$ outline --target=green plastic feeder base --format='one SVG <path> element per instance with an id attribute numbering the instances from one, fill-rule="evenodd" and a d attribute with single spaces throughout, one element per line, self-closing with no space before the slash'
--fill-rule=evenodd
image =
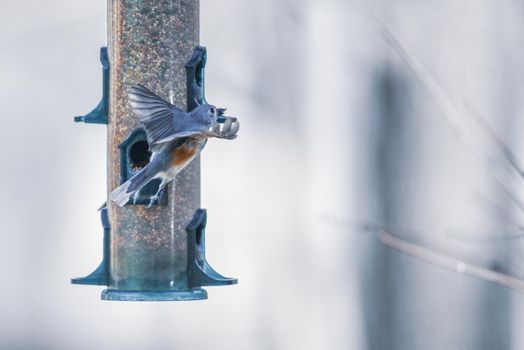
<path id="1" fill-rule="evenodd" d="M 195 288 L 195 289 L 176 291 L 158 291 L 154 292 L 134 291 L 124 291 L 107 289 L 103 291 L 101 296 L 102 300 L 119 301 L 179 301 L 198 300 L 207 299 L 207 291 L 201 288 Z"/>

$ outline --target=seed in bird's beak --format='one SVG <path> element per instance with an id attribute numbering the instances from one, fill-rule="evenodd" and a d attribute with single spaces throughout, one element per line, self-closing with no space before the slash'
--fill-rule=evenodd
<path id="1" fill-rule="evenodd" d="M 223 136 L 230 137 L 235 136 L 237 133 L 239 129 L 239 124 L 241 124 L 237 121 L 235 121 L 232 125 L 231 129 Z"/>
<path id="2" fill-rule="evenodd" d="M 223 125 L 221 130 L 221 134 L 225 134 L 228 133 L 231 128 L 233 122 L 231 118 L 226 118 L 226 119 Z"/>

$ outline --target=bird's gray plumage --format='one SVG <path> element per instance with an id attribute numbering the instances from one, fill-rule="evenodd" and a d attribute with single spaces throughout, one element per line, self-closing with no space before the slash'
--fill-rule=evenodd
<path id="1" fill-rule="evenodd" d="M 178 137 L 185 137 L 194 135 L 208 130 L 212 124 L 216 122 L 216 116 L 209 116 L 207 113 L 210 107 L 209 105 L 200 105 L 188 114 L 177 107 L 171 104 L 141 85 L 130 87 L 129 94 L 130 103 L 135 113 L 138 117 L 139 122 L 144 128 L 146 132 L 147 138 L 151 151 L 158 149 L 162 143 L 171 141 Z"/>
<path id="2" fill-rule="evenodd" d="M 143 86 L 138 85 L 130 88 L 129 93 L 129 100 L 134 112 L 137 116 L 140 124 L 144 129 L 152 155 L 150 163 L 118 188 L 111 192 L 110 199 L 120 206 L 126 205 L 133 197 L 135 201 L 141 188 L 155 178 L 162 179 L 157 193 L 151 197 L 150 205 L 155 201 L 160 192 L 204 147 L 209 137 L 213 137 L 229 139 L 235 139 L 239 124 L 236 118 L 221 116 L 225 120 L 224 127 L 221 131 L 218 122 L 218 114 L 222 115 L 225 109 L 219 109 L 213 106 L 205 104 L 199 106 L 187 113 L 166 101 Z M 177 152 L 182 146 L 185 152 Z"/>

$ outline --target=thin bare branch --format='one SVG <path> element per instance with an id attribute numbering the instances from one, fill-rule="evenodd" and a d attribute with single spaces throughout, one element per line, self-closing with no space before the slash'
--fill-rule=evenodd
<path id="1" fill-rule="evenodd" d="M 490 125 L 484 116 L 468 101 L 464 101 L 465 108 L 467 109 L 472 118 L 477 124 L 481 128 L 485 131 L 496 144 L 510 165 L 519 173 L 521 177 L 524 176 L 524 172 L 518 161 L 516 156 L 509 146 L 499 137 L 495 131 Z"/>
<path id="2" fill-rule="evenodd" d="M 500 180 L 495 176 L 492 176 L 494 180 L 508 197 L 514 205 L 518 208 L 524 213 L 524 205 L 516 195 L 512 193 L 506 185 Z"/>
<path id="3" fill-rule="evenodd" d="M 504 228 L 500 230 L 506 233 L 496 235 L 492 233 L 488 233 L 484 232 L 479 235 L 473 235 L 455 231 L 446 234 L 447 237 L 453 240 L 458 241 L 472 243 L 477 243 L 482 244 L 491 243 L 495 241 L 511 240 L 524 238 L 524 233 L 521 227 L 514 228 Z M 505 232 L 514 232 L 510 234 Z"/>
<path id="4" fill-rule="evenodd" d="M 437 105 L 443 112 L 442 116 L 448 124 L 455 135 L 458 139 L 464 142 L 464 137 L 468 135 L 469 131 L 462 126 L 460 115 L 456 107 L 448 96 L 425 67 L 414 55 L 410 54 L 407 50 L 384 22 L 375 15 L 366 5 L 360 4 L 364 11 L 375 26 L 378 31 L 389 45 L 404 62 L 413 75 L 420 83 Z"/>
<path id="5" fill-rule="evenodd" d="M 512 276 L 475 265 L 467 263 L 461 260 L 444 255 L 405 241 L 383 230 L 379 234 L 379 238 L 382 243 L 391 248 L 428 263 L 439 267 L 454 271 L 460 274 L 466 275 L 493 283 L 509 288 L 524 292 L 524 280 Z"/>
<path id="6" fill-rule="evenodd" d="M 331 216 L 323 215 L 323 220 L 344 228 L 353 227 L 359 230 L 377 235 L 381 243 L 388 247 L 413 257 L 430 264 L 453 271 L 457 273 L 469 276 L 500 285 L 512 289 L 524 292 L 524 280 L 496 271 L 473 264 L 468 263 L 462 260 L 440 253 L 438 253 L 414 243 L 409 242 L 391 233 L 391 225 L 369 221 L 361 221 L 349 222 L 343 219 L 335 218 Z M 406 232 L 418 232 L 413 229 Z M 393 226 L 399 227 L 397 224 Z"/>

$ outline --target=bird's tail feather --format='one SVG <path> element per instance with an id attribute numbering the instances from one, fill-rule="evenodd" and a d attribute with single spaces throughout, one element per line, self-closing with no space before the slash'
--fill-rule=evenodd
<path id="1" fill-rule="evenodd" d="M 111 192 L 110 196 L 109 196 L 111 200 L 121 207 L 125 205 L 131 200 L 132 196 L 150 181 L 154 178 L 148 173 L 148 169 L 149 168 L 145 167 L 123 184 Z"/>

